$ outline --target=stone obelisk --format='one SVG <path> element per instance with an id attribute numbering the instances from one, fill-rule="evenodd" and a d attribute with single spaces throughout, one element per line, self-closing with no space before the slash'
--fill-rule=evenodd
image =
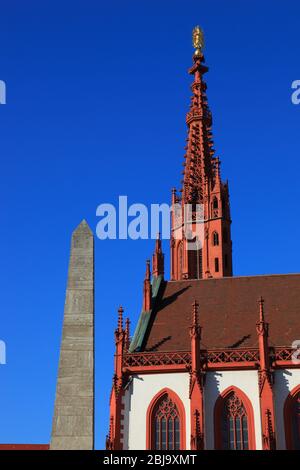
<path id="1" fill-rule="evenodd" d="M 93 235 L 87 223 L 84 219 L 72 234 L 71 248 L 64 314 L 63 329 L 56 392 L 55 407 L 53 420 L 50 449 L 55 450 L 88 450 L 94 448 L 94 240 Z"/>

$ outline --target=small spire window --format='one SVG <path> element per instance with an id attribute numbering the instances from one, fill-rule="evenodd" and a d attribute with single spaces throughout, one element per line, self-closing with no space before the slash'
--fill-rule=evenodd
<path id="1" fill-rule="evenodd" d="M 218 246 L 219 244 L 219 236 L 218 232 L 214 231 L 212 236 L 213 246 Z"/>

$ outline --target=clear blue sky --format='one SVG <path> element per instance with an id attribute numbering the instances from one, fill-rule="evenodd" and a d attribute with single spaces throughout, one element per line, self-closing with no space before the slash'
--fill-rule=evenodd
<path id="1" fill-rule="evenodd" d="M 117 202 L 118 195 L 128 195 L 129 202 L 158 203 L 169 202 L 170 188 L 180 182 L 186 134 L 185 118 L 190 96 L 190 78 L 186 72 L 191 63 L 191 29 L 197 23 L 203 27 L 206 39 L 206 62 L 211 67 L 207 77 L 209 102 L 213 113 L 215 147 L 222 161 L 222 175 L 230 181 L 234 270 L 235 275 L 300 272 L 299 231 L 300 107 L 291 103 L 291 82 L 300 78 L 299 57 L 299 1 L 212 0 L 208 1 L 181 0 L 41 1 L 2 0 L 0 10 L 0 79 L 7 83 L 7 104 L 0 106 L 1 180 L 0 184 L 1 216 L 1 309 L 0 338 L 7 343 L 7 366 L 0 366 L 0 443 L 48 443 L 50 436 L 62 321 L 71 231 L 85 217 L 94 231 L 96 226 L 96 206 L 103 202 Z M 103 447 L 107 428 L 109 395 L 113 370 L 113 332 L 118 304 L 122 303 L 135 326 L 140 311 L 145 260 L 153 251 L 154 241 L 102 241 L 96 240 L 96 441 L 98 449 Z M 165 242 L 166 263 L 169 268 L 169 245 Z"/>

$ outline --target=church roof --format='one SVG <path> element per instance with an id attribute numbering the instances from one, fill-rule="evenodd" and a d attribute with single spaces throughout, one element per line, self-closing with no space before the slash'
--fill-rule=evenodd
<path id="1" fill-rule="evenodd" d="M 265 318 L 269 325 L 269 346 L 291 346 L 293 341 L 300 338 L 300 274 L 289 274 L 287 275 L 272 275 L 237 277 L 229 277 L 213 279 L 174 281 L 164 282 L 154 306 L 148 326 L 143 338 L 142 351 L 182 351 L 190 349 L 189 328 L 191 324 L 192 303 L 197 300 L 199 304 L 199 323 L 202 328 L 201 347 L 205 349 L 257 347 L 256 323 L 259 315 L 258 298 L 262 296 L 265 302 Z"/>

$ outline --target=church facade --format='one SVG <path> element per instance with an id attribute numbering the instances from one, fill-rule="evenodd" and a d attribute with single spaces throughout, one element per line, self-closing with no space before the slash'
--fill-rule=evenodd
<path id="1" fill-rule="evenodd" d="M 147 260 L 143 291 L 143 307 L 132 339 L 129 319 L 124 323 L 122 306 L 118 312 L 118 323 L 115 333 L 116 346 L 113 381 L 110 399 L 110 418 L 106 449 L 178 450 L 227 449 L 247 450 L 300 449 L 300 357 L 297 340 L 300 336 L 300 274 L 234 277 L 232 269 L 231 221 L 228 183 L 221 180 L 219 157 L 215 156 L 212 137 L 212 119 L 207 100 L 204 76 L 207 71 L 203 54 L 203 37 L 200 28 L 196 27 L 193 33 L 195 52 L 189 73 L 193 77 L 191 103 L 186 118 L 188 133 L 181 191 L 172 190 L 172 202 L 183 209 L 188 203 L 192 208 L 190 224 L 194 230 L 199 223 L 203 232 L 203 242 L 195 249 L 190 249 L 190 241 L 185 235 L 182 225 L 173 214 L 171 222 L 171 279 L 167 281 L 164 275 L 164 257 L 160 238 L 156 242 L 151 266 Z M 198 221 L 196 209 L 199 204 L 203 209 L 203 218 Z"/>

